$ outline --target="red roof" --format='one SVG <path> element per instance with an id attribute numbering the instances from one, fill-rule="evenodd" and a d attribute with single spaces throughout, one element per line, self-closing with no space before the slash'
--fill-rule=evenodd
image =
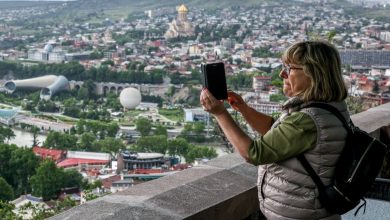
<path id="1" fill-rule="evenodd" d="M 119 180 L 121 180 L 121 176 L 117 175 L 116 175 L 103 179 L 102 178 L 102 183 L 105 189 L 106 188 L 108 189 L 111 188 L 113 182 L 115 182 Z"/>
<path id="2" fill-rule="evenodd" d="M 64 168 L 68 167 L 77 166 L 80 164 L 97 165 L 104 165 L 108 163 L 110 161 L 106 160 L 100 160 L 92 159 L 74 158 L 68 158 L 64 160 L 57 164 L 58 167 L 64 167 Z"/>
<path id="3" fill-rule="evenodd" d="M 65 153 L 65 151 L 61 150 L 51 149 L 40 147 L 33 147 L 33 151 L 35 154 L 40 156 L 41 158 L 46 159 L 48 158 L 54 160 L 54 161 L 58 161 L 58 160 L 62 159 L 62 158 Z"/>
<path id="4" fill-rule="evenodd" d="M 253 77 L 256 78 L 258 80 L 271 80 L 272 77 L 270 76 L 257 76 Z"/>

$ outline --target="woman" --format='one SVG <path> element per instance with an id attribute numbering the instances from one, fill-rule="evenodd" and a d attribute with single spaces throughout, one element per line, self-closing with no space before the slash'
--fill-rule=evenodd
<path id="1" fill-rule="evenodd" d="M 255 165 L 259 165 L 258 174 L 258 192 L 261 212 L 269 219 L 341 219 L 339 215 L 331 214 L 323 208 L 318 199 L 318 191 L 315 184 L 296 158 L 299 154 L 303 153 L 325 185 L 329 184 L 333 175 L 336 162 L 343 148 L 346 136 L 346 131 L 339 120 L 333 115 L 325 110 L 317 108 L 303 108 L 311 102 L 322 102 L 330 104 L 339 109 L 348 120 L 349 116 L 344 100 L 347 96 L 347 91 L 342 78 L 340 57 L 335 47 L 326 42 L 318 41 L 308 41 L 297 43 L 289 47 L 282 56 L 283 66 L 279 76 L 283 78 L 283 93 L 290 98 L 283 105 L 283 111 L 279 119 L 274 123 L 272 117 L 255 111 L 244 102 L 240 96 L 233 92 L 229 92 L 228 101 L 233 108 L 241 113 L 250 126 L 261 135 L 254 141 L 238 127 L 226 109 L 221 101 L 215 99 L 207 89 L 202 90 L 200 101 L 204 109 L 214 116 L 228 139 L 243 158 Z"/>

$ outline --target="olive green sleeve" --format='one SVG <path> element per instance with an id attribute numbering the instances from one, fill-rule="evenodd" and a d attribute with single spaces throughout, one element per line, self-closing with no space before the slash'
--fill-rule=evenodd
<path id="1" fill-rule="evenodd" d="M 256 165 L 271 163 L 281 161 L 291 157 L 293 157 L 301 153 L 314 148 L 317 137 L 317 132 L 315 124 L 312 118 L 308 115 L 301 112 L 295 112 L 288 116 L 276 127 L 270 130 L 264 135 L 253 141 L 248 150 L 249 162 Z"/>

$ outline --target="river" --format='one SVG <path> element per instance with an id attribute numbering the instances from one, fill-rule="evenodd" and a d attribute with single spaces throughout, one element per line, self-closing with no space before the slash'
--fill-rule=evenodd
<path id="1" fill-rule="evenodd" d="M 21 147 L 24 146 L 26 146 L 31 147 L 33 143 L 33 134 L 29 132 L 18 129 L 12 128 L 13 131 L 15 135 L 15 137 L 9 140 L 8 144 L 14 144 Z M 43 145 L 42 144 L 46 139 L 46 135 L 40 134 L 38 134 L 37 139 L 39 143 L 39 145 Z"/>

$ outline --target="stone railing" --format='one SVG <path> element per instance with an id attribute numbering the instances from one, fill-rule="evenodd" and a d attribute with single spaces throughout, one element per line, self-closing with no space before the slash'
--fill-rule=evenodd
<path id="1" fill-rule="evenodd" d="M 230 154 L 210 161 L 205 165 L 198 166 L 184 171 L 141 184 L 135 186 L 127 190 L 102 197 L 71 209 L 51 218 L 61 220 L 67 219 L 71 220 L 80 219 L 84 220 L 91 219 L 184 219 L 260 219 L 261 215 L 258 206 L 256 182 L 257 172 L 256 167 L 248 164 L 237 154 Z M 385 135 L 388 139 L 390 134 L 383 131 L 383 127 L 390 129 L 390 103 L 388 103 L 352 116 L 355 125 L 377 137 Z"/>

